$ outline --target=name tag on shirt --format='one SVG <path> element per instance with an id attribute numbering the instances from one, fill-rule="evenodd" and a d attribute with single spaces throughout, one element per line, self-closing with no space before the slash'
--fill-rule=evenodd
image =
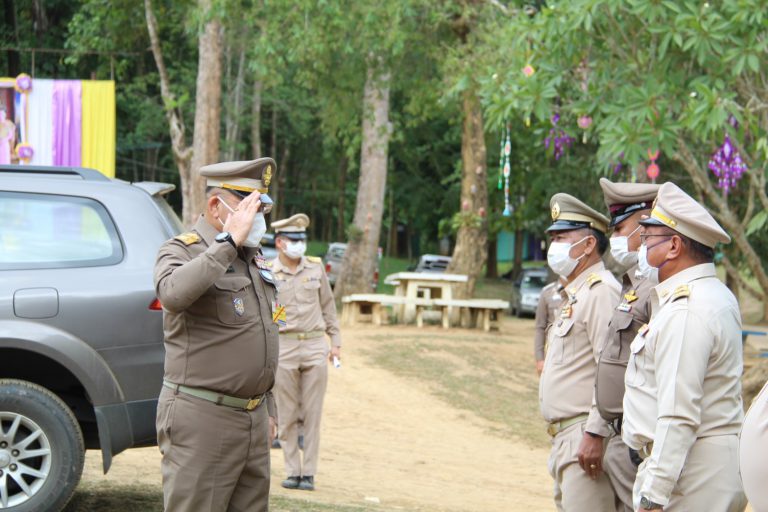
<path id="1" fill-rule="evenodd" d="M 285 327 L 287 323 L 286 318 L 286 313 L 285 306 L 280 304 L 275 300 L 272 305 L 273 317 L 273 322 L 277 324 L 281 327 Z"/>

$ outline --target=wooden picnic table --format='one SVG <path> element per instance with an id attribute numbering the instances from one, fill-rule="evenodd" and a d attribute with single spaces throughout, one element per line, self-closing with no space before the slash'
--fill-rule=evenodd
<path id="1" fill-rule="evenodd" d="M 452 300 L 452 285 L 459 283 L 464 283 L 468 281 L 468 275 L 422 272 L 399 272 L 386 276 L 384 283 L 395 286 L 395 295 L 411 300 L 395 309 L 399 309 L 397 316 L 399 321 L 407 323 L 413 322 L 416 316 L 416 306 L 412 301 L 418 298 Z M 422 296 L 418 297 L 420 291 Z"/>

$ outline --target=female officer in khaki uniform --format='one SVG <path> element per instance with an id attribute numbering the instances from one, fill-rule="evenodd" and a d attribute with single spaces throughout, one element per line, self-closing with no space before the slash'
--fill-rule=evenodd
<path id="1" fill-rule="evenodd" d="M 324 396 L 327 384 L 327 361 L 340 360 L 341 340 L 333 295 L 320 258 L 304 256 L 306 245 L 306 230 L 310 219 L 304 214 L 297 214 L 289 218 L 273 222 L 279 255 L 273 264 L 273 270 L 278 286 L 278 304 L 276 308 L 276 318 L 279 324 L 280 351 L 275 393 L 279 415 L 279 440 L 284 453 L 287 477 L 281 485 L 289 489 L 313 490 L 318 458 L 320 422 Z M 300 418 L 303 423 L 304 446 L 302 463 L 298 443 L 298 425 Z M 330 350 L 325 337 L 326 333 L 332 342 Z"/>

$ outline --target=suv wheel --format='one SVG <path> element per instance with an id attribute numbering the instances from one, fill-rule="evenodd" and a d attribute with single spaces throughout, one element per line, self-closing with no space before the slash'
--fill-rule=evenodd
<path id="1" fill-rule="evenodd" d="M 65 403 L 55 395 L 41 386 L 21 380 L 0 379 L 0 508 L 11 512 L 60 511 L 69 500 L 80 479 L 84 463 L 84 443 L 81 431 L 75 417 Z"/>

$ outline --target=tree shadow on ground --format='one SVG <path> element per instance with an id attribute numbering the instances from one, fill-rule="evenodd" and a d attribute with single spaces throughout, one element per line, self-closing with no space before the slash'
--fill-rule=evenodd
<path id="1" fill-rule="evenodd" d="M 161 489 L 153 487 L 104 485 L 106 486 L 81 486 L 75 493 L 71 501 L 64 510 L 65 512 L 163 512 L 163 498 Z"/>

